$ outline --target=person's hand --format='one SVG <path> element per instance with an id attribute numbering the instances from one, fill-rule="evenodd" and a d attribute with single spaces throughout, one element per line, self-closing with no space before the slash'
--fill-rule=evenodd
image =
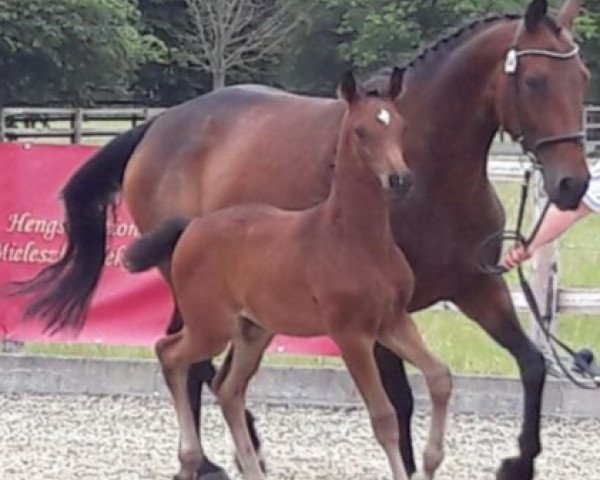
<path id="1" fill-rule="evenodd" d="M 500 261 L 499 265 L 509 270 L 519 265 L 523 262 L 527 260 L 531 257 L 532 253 L 526 246 L 521 243 L 518 243 L 512 247 Z"/>

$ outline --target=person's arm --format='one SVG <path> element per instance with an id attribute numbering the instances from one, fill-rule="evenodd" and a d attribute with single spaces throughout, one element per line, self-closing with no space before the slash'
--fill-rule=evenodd
<path id="1" fill-rule="evenodd" d="M 581 202 L 578 208 L 574 210 L 561 211 L 553 205 L 550 206 L 535 236 L 527 247 L 521 244 L 516 245 L 510 249 L 501 261 L 500 265 L 508 269 L 515 267 L 532 256 L 538 248 L 556 239 L 566 231 L 579 220 L 583 218 L 593 211 L 585 202 Z"/>

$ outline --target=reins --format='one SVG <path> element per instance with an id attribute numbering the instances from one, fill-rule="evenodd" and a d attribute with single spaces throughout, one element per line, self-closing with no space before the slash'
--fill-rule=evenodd
<path id="1" fill-rule="evenodd" d="M 552 306 L 554 302 L 552 287 L 547 289 L 546 313 L 542 315 L 532 289 L 524 273 L 523 268 L 520 263 L 516 268 L 520 286 L 528 306 L 534 318 L 550 347 L 556 363 L 564 375 L 575 385 L 579 388 L 593 390 L 600 388 L 600 368 L 595 362 L 593 353 L 587 349 L 576 351 L 561 340 L 551 331 L 550 326 L 553 317 Z M 495 233 L 485 239 L 480 248 L 480 253 L 489 244 L 496 241 L 514 241 L 522 244 L 524 248 L 527 248 L 537 233 L 550 206 L 550 201 L 547 202 L 530 236 L 526 238 L 521 232 L 529 189 L 531 174 L 531 169 L 526 169 L 524 173 L 524 180 L 521 187 L 521 196 L 515 230 L 504 231 Z M 587 377 L 592 383 L 585 383 L 576 378 L 565 364 L 558 350 L 559 348 L 566 352 L 572 359 L 573 365 L 577 370 Z M 507 272 L 506 268 L 494 265 L 487 265 L 480 260 L 479 265 L 482 272 L 491 275 L 501 275 Z M 549 278 L 549 288 L 553 279 Z"/>

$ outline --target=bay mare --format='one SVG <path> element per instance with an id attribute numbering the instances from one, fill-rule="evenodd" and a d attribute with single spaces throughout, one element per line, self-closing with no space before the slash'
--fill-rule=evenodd
<path id="1" fill-rule="evenodd" d="M 405 67 L 404 90 L 397 103 L 407 123 L 402 151 L 415 179 L 409 194 L 399 202 L 391 192 L 389 196 L 392 232 L 417 277 L 410 310 L 415 312 L 443 299 L 453 302 L 514 357 L 518 365 L 524 389 L 523 422 L 516 456 L 503 461 L 496 478 L 526 480 L 533 478 L 535 459 L 540 452 L 540 409 L 545 376 L 544 358 L 521 329 L 504 279 L 482 274 L 475 255 L 484 239 L 503 228 L 504 212 L 485 171 L 491 141 L 500 127 L 508 131 L 538 158 L 549 198 L 561 209 L 576 208 L 589 180 L 580 133 L 587 73 L 575 48 L 570 30 L 580 7 L 578 0 L 566 0 L 556 20 L 548 17 L 546 0 L 531 0 L 523 17 L 508 15 L 478 20 L 432 45 Z M 289 209 L 304 209 L 324 199 L 329 192 L 336 139 L 344 109 L 341 100 L 302 97 L 263 87 L 241 86 L 222 89 L 171 109 L 151 123 L 133 129 L 109 143 L 71 178 L 63 191 L 67 217 L 69 247 L 64 258 L 21 287 L 21 292 L 35 294 L 26 314 L 44 316 L 50 329 L 80 325 L 101 271 L 105 249 L 105 217 L 114 194 L 121 190 L 137 226 L 146 233 L 171 216 L 194 217 L 239 203 L 262 202 Z M 383 383 L 397 413 L 402 438 L 410 439 L 410 420 L 414 405 L 402 362 L 387 350 L 378 346 L 376 356 Z M 198 420 L 200 384 L 215 375 L 210 363 L 203 362 L 190 371 L 189 394 Z M 408 473 L 415 472 L 411 441 L 402 441 L 401 452 Z M 168 328 L 171 333 L 182 327 L 177 309 Z M 486 252 L 488 263 L 497 262 L 500 244 Z M 199 472 L 215 470 L 207 460 Z M 374 88 L 384 80 L 373 80 Z"/>
<path id="2" fill-rule="evenodd" d="M 347 104 L 336 143 L 335 168 L 330 193 L 323 202 L 303 210 L 283 210 L 267 204 L 243 204 L 192 219 L 172 219 L 135 241 L 127 251 L 126 262 L 131 271 L 142 271 L 169 261 L 174 294 L 185 326 L 157 341 L 156 348 L 179 420 L 181 435 L 179 454 L 181 465 L 177 480 L 194 480 L 202 459 L 186 388 L 190 365 L 214 357 L 230 347 L 231 356 L 212 385 L 232 435 L 243 476 L 250 480 L 265 480 L 248 431 L 244 413 L 246 389 L 275 333 L 298 336 L 328 335 L 337 344 L 349 372 L 365 402 L 376 438 L 386 453 L 394 480 L 408 480 L 399 449 L 400 440 L 396 415 L 379 378 L 373 351 L 377 341 L 422 370 L 429 388 L 433 409 L 429 440 L 424 450 L 424 478 L 432 479 L 443 458 L 445 421 L 452 382 L 448 368 L 427 350 L 407 310 L 414 285 L 414 275 L 392 236 L 387 200 L 380 178 L 409 174 L 401 152 L 403 121 L 394 103 L 402 86 L 402 72 L 395 68 L 384 95 L 369 95 L 357 84 L 352 73 L 344 74 L 339 90 Z"/>

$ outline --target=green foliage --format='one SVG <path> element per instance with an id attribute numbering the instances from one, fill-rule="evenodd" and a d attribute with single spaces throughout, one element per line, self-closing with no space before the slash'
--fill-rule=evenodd
<path id="1" fill-rule="evenodd" d="M 139 0 L 139 9 L 144 30 L 159 39 L 165 47 L 163 57 L 158 61 L 150 61 L 141 66 L 135 86 L 136 94 L 143 103 L 166 106 L 176 104 L 210 90 L 210 77 L 208 73 L 190 65 L 187 54 L 181 45 L 180 38 L 181 33 L 190 29 L 189 18 L 186 5 L 184 0 Z"/>
<path id="2" fill-rule="evenodd" d="M 30 0 L 26 2 L 18 0 L 0 0 L 0 69 L 3 73 L 0 79 L 0 97 L 3 103 L 45 103 L 54 101 L 88 103 L 102 91 L 105 95 L 123 95 L 130 83 L 140 62 L 158 59 L 162 49 L 161 44 L 152 36 L 140 34 L 136 27 L 140 15 L 135 4 L 128 0 Z"/>

